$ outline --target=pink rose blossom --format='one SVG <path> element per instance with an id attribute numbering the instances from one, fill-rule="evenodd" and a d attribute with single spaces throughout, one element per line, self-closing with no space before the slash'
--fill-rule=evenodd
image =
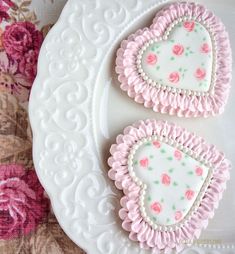
<path id="1" fill-rule="evenodd" d="M 17 97 L 19 101 L 24 102 L 28 100 L 31 86 L 32 86 L 32 82 L 25 78 L 25 76 L 19 73 L 18 70 L 18 65 L 17 61 L 13 60 L 10 60 L 5 52 L 0 52 L 0 88 L 1 90 L 5 90 L 10 93 Z"/>
<path id="2" fill-rule="evenodd" d="M 35 25 L 29 22 L 16 22 L 11 25 L 7 26 L 6 25 L 6 30 L 4 31 L 3 38 L 3 44 L 7 54 L 13 59 L 16 60 L 21 60 L 25 55 L 25 54 L 31 50 L 34 50 L 39 51 L 40 48 L 42 43 L 43 39 L 42 33 L 36 29 Z"/>
<path id="3" fill-rule="evenodd" d="M 1 192 L 0 201 L 0 239 L 8 240 L 21 235 L 25 235 L 29 233 L 35 229 L 38 224 L 42 221 L 49 211 L 49 201 L 44 195 L 44 191 L 37 178 L 35 171 L 31 170 L 25 170 L 22 166 L 14 164 L 8 165 L 0 165 L 0 194 Z"/>
<path id="4" fill-rule="evenodd" d="M 180 76 L 178 72 L 174 72 L 170 73 L 169 77 L 169 81 L 172 83 L 176 83 L 179 82 L 180 78 Z"/>
<path id="5" fill-rule="evenodd" d="M 186 199 L 191 200 L 193 199 L 195 193 L 194 192 L 194 191 L 189 189 L 189 190 L 186 191 L 185 194 Z"/>
<path id="6" fill-rule="evenodd" d="M 175 150 L 174 155 L 175 159 L 177 160 L 181 160 L 182 158 L 182 154 L 179 150 Z"/>
<path id="7" fill-rule="evenodd" d="M 157 148 L 160 148 L 161 147 L 161 143 L 158 141 L 153 141 L 153 145 Z"/>
<path id="8" fill-rule="evenodd" d="M 184 51 L 184 47 L 182 45 L 178 44 L 176 45 L 174 45 L 172 50 L 173 54 L 176 54 L 174 55 L 178 56 L 182 55 Z"/>
<path id="9" fill-rule="evenodd" d="M 14 8 L 15 6 L 15 4 L 10 0 L 4 0 L 0 1 L 0 22 L 2 22 L 4 20 L 8 20 L 10 17 L 8 13 L 8 11 L 10 8 Z"/>
<path id="10" fill-rule="evenodd" d="M 157 58 L 156 54 L 152 53 L 149 53 L 147 57 L 147 63 L 151 65 L 152 65 L 156 64 L 157 60 Z"/>
<path id="11" fill-rule="evenodd" d="M 162 184 L 165 184 L 163 185 L 169 186 L 171 182 L 171 179 L 169 175 L 167 174 L 162 174 L 161 178 L 162 182 Z"/>
<path id="12" fill-rule="evenodd" d="M 205 69 L 201 68 L 198 68 L 195 72 L 195 76 L 198 80 L 202 80 L 206 77 L 206 73 Z"/>
<path id="13" fill-rule="evenodd" d="M 162 210 L 162 207 L 160 203 L 159 202 L 154 202 L 151 206 L 151 208 L 156 214 L 160 214 Z"/>
<path id="14" fill-rule="evenodd" d="M 19 64 L 19 69 L 22 74 L 32 82 L 35 78 L 37 73 L 37 64 L 38 56 L 39 52 L 36 50 L 31 50 L 27 52 L 22 59 Z"/>
<path id="15" fill-rule="evenodd" d="M 202 53 L 209 53 L 211 50 L 210 45 L 209 47 L 208 43 L 204 43 L 201 47 L 201 49 L 200 49 Z"/>
<path id="16" fill-rule="evenodd" d="M 140 160 L 140 164 L 141 166 L 146 168 L 147 166 L 148 168 L 149 162 L 148 158 L 144 158 Z"/>
<path id="17" fill-rule="evenodd" d="M 196 167 L 195 172 L 197 176 L 202 176 L 203 174 L 203 169 L 200 167 Z"/>
<path id="18" fill-rule="evenodd" d="M 191 21 L 186 21 L 186 23 L 185 21 L 183 25 L 184 27 L 188 32 L 192 32 L 195 26 L 195 22 Z"/>
<path id="19" fill-rule="evenodd" d="M 181 211 L 177 211 L 175 214 L 175 220 L 178 221 L 182 218 L 183 215 Z"/>

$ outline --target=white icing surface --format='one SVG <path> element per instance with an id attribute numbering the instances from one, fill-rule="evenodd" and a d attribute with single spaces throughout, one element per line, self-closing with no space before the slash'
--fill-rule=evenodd
<path id="1" fill-rule="evenodd" d="M 148 141 L 139 147 L 133 157 L 133 170 L 138 178 L 145 184 L 148 185 L 144 199 L 144 206 L 147 215 L 155 224 L 167 226 L 173 225 L 180 221 L 188 214 L 196 199 L 209 173 L 209 169 L 194 159 L 171 146 L 162 142 L 156 141 L 150 142 Z"/>
<path id="2" fill-rule="evenodd" d="M 193 91 L 206 92 L 210 89 L 213 66 L 213 47 L 210 35 L 204 26 L 197 22 L 192 21 L 180 22 L 172 29 L 167 40 L 152 43 L 144 52 L 141 61 L 142 68 L 148 77 L 157 82 L 164 85 L 176 88 L 191 90 Z"/>

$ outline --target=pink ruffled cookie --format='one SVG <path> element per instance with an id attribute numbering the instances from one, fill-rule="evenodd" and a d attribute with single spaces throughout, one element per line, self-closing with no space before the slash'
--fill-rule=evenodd
<path id="1" fill-rule="evenodd" d="M 111 148 L 111 156 L 108 161 L 111 168 L 109 172 L 109 177 L 114 180 L 117 188 L 123 191 L 124 195 L 120 202 L 122 207 L 119 213 L 120 217 L 123 221 L 122 226 L 125 230 L 130 232 L 129 237 L 131 240 L 139 242 L 141 248 L 148 248 L 153 250 L 153 254 L 163 250 L 167 253 L 171 253 L 171 251 L 179 251 L 183 249 L 186 243 L 191 244 L 193 240 L 199 237 L 202 229 L 206 228 L 208 223 L 208 219 L 212 218 L 224 191 L 226 187 L 226 183 L 229 178 L 230 162 L 213 146 L 208 144 L 201 138 L 175 125 L 163 121 L 149 120 L 141 121 L 125 129 L 124 134 L 117 136 L 116 143 Z"/>
<path id="2" fill-rule="evenodd" d="M 232 65 L 230 44 L 228 35 L 222 22 L 213 13 L 209 11 L 202 5 L 188 2 L 179 2 L 169 5 L 157 13 L 150 28 L 144 28 L 131 35 L 121 43 L 121 48 L 117 51 L 116 69 L 122 90 L 126 91 L 129 96 L 139 103 L 158 112 L 187 117 L 192 117 L 216 115 L 223 111 L 228 98 L 231 78 Z"/>

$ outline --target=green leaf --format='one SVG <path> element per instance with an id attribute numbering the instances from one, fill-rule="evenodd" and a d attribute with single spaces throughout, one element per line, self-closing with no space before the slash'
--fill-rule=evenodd
<path id="1" fill-rule="evenodd" d="M 170 221 L 170 219 L 168 217 L 166 221 L 168 224 Z"/>
<path id="2" fill-rule="evenodd" d="M 173 157 L 169 156 L 171 157 L 167 157 L 167 160 L 172 161 L 173 159 Z"/>
<path id="3" fill-rule="evenodd" d="M 171 39 L 170 42 L 174 43 L 176 41 L 173 39 Z"/>
<path id="4" fill-rule="evenodd" d="M 137 165 L 138 163 L 138 161 L 136 159 L 134 162 L 134 165 Z"/>
<path id="5" fill-rule="evenodd" d="M 151 142 L 148 142 L 144 145 L 147 146 L 151 146 Z"/>
<path id="6" fill-rule="evenodd" d="M 184 162 L 182 162 L 181 165 L 184 166 L 187 164 Z"/>
<path id="7" fill-rule="evenodd" d="M 153 216 L 152 219 L 152 220 L 157 221 L 157 218 Z"/>
<path id="8" fill-rule="evenodd" d="M 177 182 L 173 182 L 174 187 L 175 186 L 178 186 L 178 183 Z"/>
<path id="9" fill-rule="evenodd" d="M 148 170 L 152 171 L 154 169 L 152 167 L 148 167 Z"/>
<path id="10" fill-rule="evenodd" d="M 194 29 L 195 33 L 197 33 L 199 31 L 196 29 Z"/>
<path id="11" fill-rule="evenodd" d="M 159 64 L 156 69 L 159 70 L 160 68 Z"/>
<path id="12" fill-rule="evenodd" d="M 152 159 L 155 157 L 152 155 L 148 156 Z"/>
<path id="13" fill-rule="evenodd" d="M 188 53 L 186 51 L 185 55 L 188 56 Z"/>
<path id="14" fill-rule="evenodd" d="M 184 200 L 185 198 L 182 196 L 180 200 Z"/>
<path id="15" fill-rule="evenodd" d="M 193 171 L 188 171 L 189 176 L 190 175 L 193 175 Z"/>
<path id="16" fill-rule="evenodd" d="M 168 170 L 170 173 L 171 173 L 175 170 L 172 168 Z"/>
<path id="17" fill-rule="evenodd" d="M 161 202 L 162 203 L 164 203 L 164 199 L 162 197 Z"/>
<path id="18" fill-rule="evenodd" d="M 166 153 L 166 150 L 165 149 L 161 149 L 160 152 L 162 153 Z"/>
<path id="19" fill-rule="evenodd" d="M 176 206 L 174 204 L 172 207 L 172 210 L 176 210 Z"/>
<path id="20" fill-rule="evenodd" d="M 151 201 L 151 197 L 149 196 L 148 195 L 147 201 Z"/>
<path id="21" fill-rule="evenodd" d="M 159 181 L 157 180 L 153 182 L 156 184 L 159 184 Z"/>
<path id="22" fill-rule="evenodd" d="M 180 67 L 179 69 L 180 73 L 182 71 L 182 67 Z"/>
<path id="23" fill-rule="evenodd" d="M 171 62 L 172 61 L 176 59 L 173 57 L 170 58 Z"/>

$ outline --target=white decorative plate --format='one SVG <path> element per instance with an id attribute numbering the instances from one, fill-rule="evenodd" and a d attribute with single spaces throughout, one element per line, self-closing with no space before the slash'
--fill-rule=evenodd
<path id="1" fill-rule="evenodd" d="M 155 113 L 134 102 L 121 91 L 114 70 L 115 54 L 121 40 L 139 28 L 143 28 L 150 23 L 159 6 L 163 4 L 155 0 L 107 0 L 85 1 L 69 0 L 58 22 L 50 32 L 43 45 L 39 58 L 38 75 L 32 90 L 29 109 L 34 138 L 34 160 L 36 169 L 41 182 L 45 188 L 51 199 L 54 211 L 61 225 L 70 238 L 90 254 L 117 254 L 150 253 L 139 249 L 138 245 L 129 240 L 127 235 L 122 229 L 118 215 L 120 194 L 107 177 L 108 167 L 106 161 L 109 156 L 109 148 L 123 128 L 139 119 L 152 118 L 170 120 L 195 132 L 225 152 L 235 166 L 235 133 L 234 129 L 235 117 L 235 86 L 232 87 L 230 98 L 224 114 L 218 117 L 206 119 L 182 119 Z M 209 254 L 234 253 L 235 235 L 235 168 L 233 168 L 227 190 L 218 210 L 199 240 L 194 246 L 183 252 L 188 254 L 205 253 Z M 231 0 L 209 0 L 200 1 L 222 18 L 230 34 L 233 51 L 235 51 L 235 32 L 234 27 L 235 3 Z"/>

